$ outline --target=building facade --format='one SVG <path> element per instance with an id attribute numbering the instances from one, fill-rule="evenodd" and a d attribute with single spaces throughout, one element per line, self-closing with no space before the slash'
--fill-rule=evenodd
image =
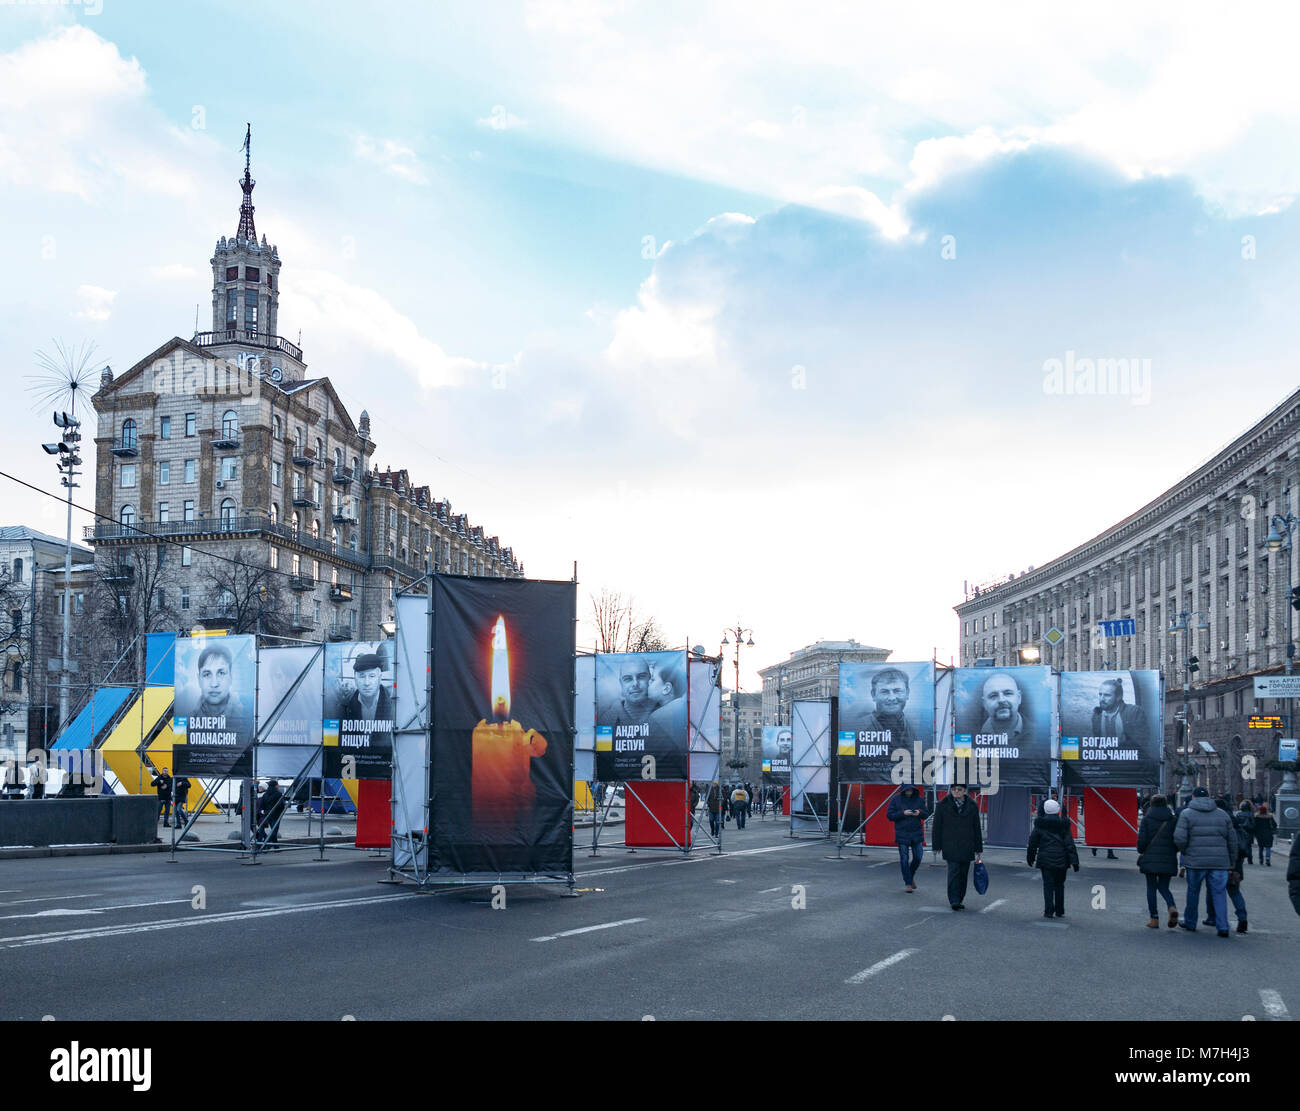
<path id="1" fill-rule="evenodd" d="M 211 330 L 168 341 L 117 377 L 107 367 L 92 401 L 96 414 L 95 525 L 86 529 L 103 576 L 138 577 L 126 554 L 164 541 L 172 565 L 157 587 L 158 619 L 178 630 L 225 623 L 242 607 L 235 568 L 259 568 L 258 605 L 276 613 L 265 625 L 305 640 L 378 638 L 380 624 L 392 620 L 394 592 L 432 567 L 443 572 L 517 578 L 525 570 L 512 551 L 400 469 L 379 469 L 367 411 L 354 421 L 327 377 L 309 377 L 302 348 L 277 333 L 281 261 L 276 247 L 256 237 L 251 196 L 254 183 L 246 166 L 237 235 L 219 239 L 210 262 L 213 283 Z"/>
<path id="2" fill-rule="evenodd" d="M 1190 697 L 1192 736 L 1213 788 L 1251 795 L 1275 788 L 1281 775 L 1261 768 L 1258 780 L 1243 779 L 1244 756 L 1254 756 L 1259 765 L 1275 755 L 1272 731 L 1249 728 L 1249 715 L 1286 714 L 1282 700 L 1254 699 L 1253 676 L 1283 670 L 1293 612 L 1288 599 L 1289 584 L 1300 584 L 1297 550 L 1270 552 L 1267 540 L 1274 517 L 1300 513 L 1300 394 L 1299 390 L 1199 468 L 1144 507 L 1092 539 L 1044 566 L 970 589 L 956 610 L 960 624 L 962 666 L 971 666 L 981 657 L 1007 667 L 1021 661 L 1024 649 L 1038 649 L 1040 660 L 1061 670 L 1158 669 L 1166 682 L 1166 763 L 1177 759 L 1175 714 L 1181 713 L 1185 686 Z M 1132 618 L 1137 634 L 1108 640 L 1097 634 L 1098 621 Z M 1187 660 L 1198 656 L 1198 672 L 1188 672 Z"/>
<path id="3" fill-rule="evenodd" d="M 741 692 L 723 691 L 721 699 L 721 746 L 722 770 L 734 777 L 756 780 L 761 771 L 761 748 L 763 719 L 761 694 L 754 692 Z M 739 770 L 727 768 L 727 761 L 733 759 L 745 760 L 749 766 Z"/>
<path id="4" fill-rule="evenodd" d="M 838 694 L 839 666 L 841 662 L 885 662 L 893 650 L 863 645 L 850 638 L 846 641 L 819 641 L 793 652 L 785 661 L 758 670 L 763 683 L 762 698 L 762 717 L 765 724 L 788 724 L 790 720 L 790 704 L 797 700 L 826 700 Z"/>

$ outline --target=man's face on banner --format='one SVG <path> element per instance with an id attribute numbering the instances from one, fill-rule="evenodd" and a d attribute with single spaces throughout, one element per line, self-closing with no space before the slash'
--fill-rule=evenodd
<path id="1" fill-rule="evenodd" d="M 229 696 L 231 680 L 230 667 L 227 661 L 221 655 L 211 655 L 204 661 L 199 670 L 199 680 L 203 701 L 207 703 L 218 703 L 223 701 Z"/>
<path id="2" fill-rule="evenodd" d="M 1022 695 L 1015 680 L 1010 675 L 1000 674 L 990 678 L 984 685 L 983 702 L 987 717 L 1000 724 L 1007 724 L 1013 721 L 1021 705 Z"/>
<path id="3" fill-rule="evenodd" d="M 897 715 L 901 714 L 907 702 L 909 692 L 907 683 L 903 679 L 896 677 L 891 677 L 878 682 L 873 691 L 873 696 L 878 712 L 888 715 Z"/>
<path id="4" fill-rule="evenodd" d="M 628 702 L 639 703 L 647 700 L 649 693 L 650 671 L 647 663 L 643 660 L 631 660 L 622 664 L 620 670 L 620 685 L 623 699 Z"/>
<path id="5" fill-rule="evenodd" d="M 378 668 L 368 668 L 354 673 L 357 690 L 363 699 L 368 701 L 374 698 L 379 689 L 382 674 L 382 670 Z"/>
<path id="6" fill-rule="evenodd" d="M 1122 689 L 1119 683 L 1107 680 L 1100 684 L 1098 696 L 1100 708 L 1108 712 L 1113 711 L 1119 704 L 1122 699 Z"/>
<path id="7" fill-rule="evenodd" d="M 792 730 L 784 729 L 777 733 L 777 751 L 780 756 L 789 756 L 792 750 Z"/>

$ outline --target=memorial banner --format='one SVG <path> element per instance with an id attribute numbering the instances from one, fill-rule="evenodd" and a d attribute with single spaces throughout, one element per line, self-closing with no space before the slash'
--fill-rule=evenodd
<path id="1" fill-rule="evenodd" d="M 324 657 L 324 703 L 323 742 L 325 747 L 324 773 L 327 777 L 349 779 L 391 779 L 394 675 L 392 651 L 389 641 L 373 642 L 346 642 L 325 644 Z"/>
<path id="2" fill-rule="evenodd" d="M 1063 672 L 1060 677 L 1060 756 L 1064 784 L 1070 786 L 1160 788 L 1163 710 L 1161 675 L 1157 670 L 1119 671 Z"/>
<path id="3" fill-rule="evenodd" d="M 305 770 L 310 777 L 319 778 L 321 773 L 323 670 L 323 649 L 319 646 L 286 646 L 282 647 L 262 647 L 258 652 L 258 731 L 254 754 L 255 775 L 293 779 Z"/>
<path id="4" fill-rule="evenodd" d="M 252 776 L 256 713 L 256 675 L 255 638 L 251 636 L 194 636 L 176 639 L 174 651 L 174 704 L 172 721 L 174 774 L 188 776 Z"/>
<path id="5" fill-rule="evenodd" d="M 687 660 L 685 651 L 602 655 L 596 656 L 596 778 L 603 782 L 650 779 L 679 781 L 688 779 Z"/>
<path id="6" fill-rule="evenodd" d="M 953 680 L 954 716 L 953 755 L 956 769 L 954 781 L 996 789 L 996 785 L 1044 787 L 1050 783 L 1053 723 L 1053 703 L 1049 667 L 1033 666 L 1004 668 L 957 668 Z"/>
<path id="7" fill-rule="evenodd" d="M 762 767 L 763 783 L 770 784 L 789 785 L 790 776 L 793 741 L 793 732 L 790 726 L 769 726 L 763 726 L 762 747 Z"/>
<path id="8" fill-rule="evenodd" d="M 935 681 L 932 661 L 914 663 L 848 662 L 840 663 L 838 735 L 836 749 L 838 780 L 842 783 L 885 783 L 898 782 L 891 774 L 901 760 L 918 769 L 935 740 Z M 903 778 L 920 783 L 919 772 L 913 772 Z"/>
<path id="9" fill-rule="evenodd" d="M 440 867 L 459 872 L 571 872 L 572 864 L 575 584 L 435 576 L 434 581 L 434 667 L 430 798 L 432 855 Z"/>

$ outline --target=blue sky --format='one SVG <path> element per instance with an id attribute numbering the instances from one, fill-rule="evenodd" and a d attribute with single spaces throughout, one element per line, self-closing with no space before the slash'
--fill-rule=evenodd
<path id="1" fill-rule="evenodd" d="M 49 340 L 91 341 L 121 370 L 192 325 L 209 296 L 211 244 L 236 226 L 244 121 L 253 121 L 256 222 L 283 257 L 281 332 L 303 342 L 312 373 L 329 375 L 353 412 L 371 411 L 381 465 L 402 466 L 521 553 L 531 575 L 566 578 L 576 558 L 585 588 L 619 588 L 660 619 L 672 640 L 712 645 L 736 618 L 755 629 L 755 668 L 823 636 L 893 647 L 897 660 L 955 654 L 960 585 L 1043 563 L 1131 513 L 1293 391 L 1300 91 L 1288 84 L 1286 44 L 1192 6 L 1171 17 L 1107 6 L 1069 15 L 1013 5 L 996 20 L 961 7 L 862 19 L 856 5 L 670 5 L 548 1 L 488 7 L 103 3 L 0 6 L 0 186 L 7 214 L 0 288 L 0 356 L 7 381 L 19 382 Z M 1068 356 L 1151 360 L 1150 396 L 1056 396 L 1044 391 L 1046 364 Z M 43 454 L 46 416 L 21 403 L 0 413 L 5 469 L 54 488 Z M 9 489 L 4 519 L 61 532 L 58 505 Z"/>

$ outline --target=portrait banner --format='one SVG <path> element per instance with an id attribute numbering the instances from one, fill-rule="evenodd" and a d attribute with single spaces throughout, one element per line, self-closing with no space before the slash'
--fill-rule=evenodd
<path id="1" fill-rule="evenodd" d="M 682 781 L 688 778 L 687 656 L 684 651 L 596 655 L 596 778 L 603 782 L 642 780 Z"/>
<path id="2" fill-rule="evenodd" d="M 891 773 L 902 763 L 917 769 L 903 778 L 920 783 L 920 768 L 925 753 L 933 748 L 935 732 L 935 680 L 933 663 L 843 662 L 839 669 L 839 709 L 836 754 L 839 783 L 895 783 Z"/>
<path id="3" fill-rule="evenodd" d="M 576 584 L 434 576 L 434 668 L 430 778 L 432 856 L 441 868 L 459 872 L 570 872 L 572 868 L 573 766 Z"/>
<path id="4" fill-rule="evenodd" d="M 690 746 L 690 780 L 707 783 L 719 777 L 721 738 L 721 692 L 718 686 L 719 665 L 716 660 L 691 658 L 688 665 L 689 686 Z"/>
<path id="5" fill-rule="evenodd" d="M 392 643 L 388 641 L 327 643 L 324 652 L 324 718 L 323 722 L 324 774 L 330 778 L 383 780 L 391 778 L 392 740 L 394 721 L 394 669 Z"/>
<path id="6" fill-rule="evenodd" d="M 761 767 L 764 784 L 788 785 L 790 780 L 793 740 L 793 731 L 791 726 L 763 726 Z"/>
<path id="7" fill-rule="evenodd" d="M 1068 786 L 1160 788 L 1163 710 L 1162 674 L 1156 670 L 1113 671 L 1065 672 L 1060 675 L 1060 754 L 1063 782 Z"/>
<path id="8" fill-rule="evenodd" d="M 226 776 L 249 777 L 253 775 L 253 746 L 256 730 L 257 680 L 255 640 L 254 636 L 220 636 L 177 637 L 174 649 L 174 704 L 172 721 L 174 774 L 190 776 Z"/>
<path id="9" fill-rule="evenodd" d="M 953 674 L 954 726 L 952 754 L 956 770 L 954 781 L 989 789 L 995 785 L 1045 787 L 1050 784 L 1054 709 L 1050 667 L 1031 666 L 1004 668 L 957 668 Z"/>

